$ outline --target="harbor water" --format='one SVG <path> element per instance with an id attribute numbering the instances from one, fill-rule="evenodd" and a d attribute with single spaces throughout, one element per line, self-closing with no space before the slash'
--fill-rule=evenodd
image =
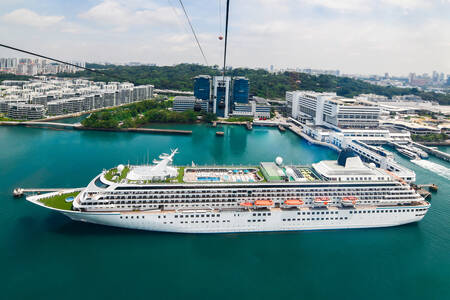
<path id="1" fill-rule="evenodd" d="M 198 234 L 173 234 L 122 229 L 72 221 L 64 216 L 34 205 L 22 199 L 14 199 L 11 194 L 14 187 L 82 187 L 105 168 L 110 168 L 122 163 L 145 163 L 177 146 L 180 152 L 175 158 L 175 164 L 182 165 L 199 164 L 256 164 L 262 161 L 271 161 L 281 155 L 286 163 L 309 164 L 325 159 L 336 159 L 338 154 L 327 148 L 311 145 L 289 131 L 281 134 L 277 128 L 255 127 L 250 131 L 243 126 L 222 126 L 220 130 L 226 132 L 222 138 L 214 134 L 219 129 L 203 125 L 153 125 L 153 127 L 192 130 L 194 134 L 187 136 L 173 135 L 61 130 L 15 127 L 0 127 L 0 255 L 1 278 L 0 283 L 2 299 L 293 299 L 450 299 L 450 187 L 449 178 L 397 155 L 399 161 L 416 172 L 419 183 L 436 183 L 440 191 L 433 193 L 431 209 L 421 222 L 398 227 L 373 229 L 204 235 Z M 431 157 L 429 161 L 449 169 L 450 163 Z"/>

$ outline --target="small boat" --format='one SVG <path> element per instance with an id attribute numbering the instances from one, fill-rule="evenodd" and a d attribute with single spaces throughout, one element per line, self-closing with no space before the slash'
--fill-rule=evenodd
<path id="1" fill-rule="evenodd" d="M 269 206 L 273 206 L 273 201 L 271 200 L 256 200 L 254 204 L 255 204 L 255 206 L 265 207 Z"/>
<path id="2" fill-rule="evenodd" d="M 328 197 L 317 197 L 313 200 L 314 206 L 319 207 L 325 207 L 327 206 L 329 201 L 330 201 L 330 198 Z"/>
<path id="3" fill-rule="evenodd" d="M 283 126 L 279 125 L 278 126 L 279 131 L 283 132 L 287 131 L 286 130 Z"/>
<path id="4" fill-rule="evenodd" d="M 15 197 L 20 197 L 22 196 L 24 192 L 22 188 L 16 188 L 15 190 L 14 188 L 13 195 Z"/>
<path id="5" fill-rule="evenodd" d="M 433 185 L 429 186 L 429 190 L 431 191 L 435 191 L 434 192 L 438 191 L 438 186 L 435 184 L 431 184 Z"/>
<path id="6" fill-rule="evenodd" d="M 347 196 L 349 197 L 344 197 L 341 199 L 341 203 L 343 206 L 354 207 L 356 204 L 358 199 L 356 198 L 358 197 L 351 196 Z"/>
<path id="7" fill-rule="evenodd" d="M 218 136 L 224 136 L 224 132 L 222 131 L 217 131 L 216 134 Z"/>
<path id="8" fill-rule="evenodd" d="M 246 124 L 246 128 L 249 130 L 252 130 L 252 123 L 251 122 L 247 122 Z"/>
<path id="9" fill-rule="evenodd" d="M 304 204 L 305 203 L 301 200 L 297 199 L 290 199 L 285 201 L 284 200 L 284 204 L 290 206 L 299 206 Z"/>
<path id="10" fill-rule="evenodd" d="M 253 207 L 253 203 L 249 202 L 241 202 L 239 205 L 243 207 Z"/>

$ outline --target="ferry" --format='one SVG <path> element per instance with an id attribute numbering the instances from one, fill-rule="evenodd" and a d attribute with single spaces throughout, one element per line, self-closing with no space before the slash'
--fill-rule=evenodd
<path id="1" fill-rule="evenodd" d="M 337 161 L 321 161 L 308 166 L 285 164 L 280 156 L 272 162 L 262 162 L 258 165 L 242 166 L 199 166 L 177 167 L 173 165 L 174 156 L 179 152 L 175 149 L 169 154 L 162 154 L 149 165 L 121 165 L 101 172 L 84 189 L 63 193 L 50 193 L 28 196 L 27 201 L 63 214 L 74 220 L 124 228 L 177 233 L 230 233 L 368 228 L 396 226 L 420 221 L 431 206 L 409 184 L 387 171 L 365 163 L 349 149 L 342 150 Z"/>
<path id="2" fill-rule="evenodd" d="M 398 148 L 400 147 L 396 148 L 397 151 L 403 155 L 409 158 L 414 160 L 415 159 L 419 159 L 419 156 L 415 153 L 411 151 L 404 148 Z"/>

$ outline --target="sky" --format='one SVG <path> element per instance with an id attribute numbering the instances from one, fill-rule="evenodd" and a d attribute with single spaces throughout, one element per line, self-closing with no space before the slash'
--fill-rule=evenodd
<path id="1" fill-rule="evenodd" d="M 434 70 L 450 74 L 450 0 L 231 0 L 228 54 L 228 65 L 235 67 L 257 67 L 294 68 L 339 69 L 343 73 L 405 75 L 411 72 L 430 73 Z M 184 62 L 205 64 L 177 0 L 1 0 L 0 17 L 0 31 L 1 43 L 25 49 L 64 60 L 119 63 L 132 62 L 154 63 L 158 65 L 171 65 Z M 223 34 L 226 0 L 183 0 L 210 65 L 223 63 L 223 42 L 217 38 Z M 0 57 L 19 57 L 24 56 L 10 50 L 0 49 Z"/>

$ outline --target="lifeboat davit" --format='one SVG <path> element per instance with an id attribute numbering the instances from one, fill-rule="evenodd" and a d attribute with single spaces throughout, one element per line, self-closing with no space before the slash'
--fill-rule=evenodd
<path id="1" fill-rule="evenodd" d="M 341 204 L 345 206 L 355 206 L 357 202 L 358 198 L 353 196 L 349 196 L 347 197 L 343 197 L 341 200 Z"/>
<path id="2" fill-rule="evenodd" d="M 295 199 L 292 199 L 284 201 L 284 204 L 286 205 L 293 206 L 297 206 L 302 205 L 305 203 L 301 200 Z"/>
<path id="3" fill-rule="evenodd" d="M 254 204 L 256 205 L 254 206 L 261 206 L 259 207 L 267 206 L 271 206 L 273 205 L 273 201 L 271 200 L 256 200 Z"/>
<path id="4" fill-rule="evenodd" d="M 313 202 L 316 207 L 323 207 L 327 206 L 329 201 L 330 201 L 330 198 L 328 197 L 316 197 Z"/>
<path id="5" fill-rule="evenodd" d="M 246 207 L 253 207 L 253 203 L 249 202 L 243 202 L 239 204 L 241 205 L 239 206 Z"/>

